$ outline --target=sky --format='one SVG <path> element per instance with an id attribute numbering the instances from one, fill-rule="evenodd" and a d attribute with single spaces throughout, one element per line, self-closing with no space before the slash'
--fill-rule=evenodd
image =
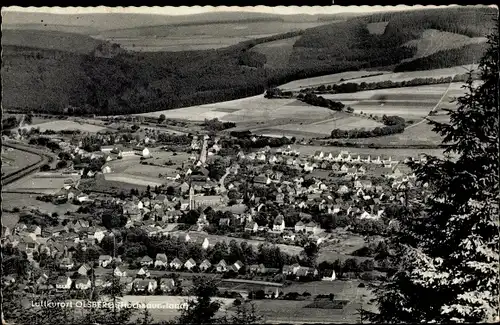
<path id="1" fill-rule="evenodd" d="M 419 5 L 413 6 L 407 6 L 399 5 L 397 6 L 324 6 L 300 6 L 287 6 L 267 7 L 263 6 L 245 7 L 230 7 L 222 6 L 218 7 L 206 6 L 193 6 L 189 7 L 185 6 L 177 7 L 106 7 L 103 6 L 97 7 L 73 7 L 69 8 L 53 7 L 20 7 L 14 6 L 2 8 L 2 12 L 24 12 L 43 13 L 66 14 L 81 14 L 104 13 L 125 13 L 148 14 L 173 15 L 182 15 L 197 14 L 211 12 L 226 12 L 230 11 L 257 12 L 276 14 L 332 14 L 344 12 L 361 13 L 369 12 L 386 11 L 411 10 L 429 8 L 436 8 L 439 6 L 423 6 Z"/>

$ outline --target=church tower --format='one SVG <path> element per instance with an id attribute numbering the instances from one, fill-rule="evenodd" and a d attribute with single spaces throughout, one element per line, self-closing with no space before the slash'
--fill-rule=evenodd
<path id="1" fill-rule="evenodd" d="M 195 208 L 194 193 L 194 189 L 191 183 L 190 182 L 189 195 L 189 210 L 194 210 Z"/>

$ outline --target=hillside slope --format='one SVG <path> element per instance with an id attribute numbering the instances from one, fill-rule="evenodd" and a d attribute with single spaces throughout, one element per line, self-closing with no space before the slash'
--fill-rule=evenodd
<path id="1" fill-rule="evenodd" d="M 414 58 L 417 49 L 404 46 L 407 42 L 421 38 L 425 30 L 432 29 L 473 37 L 485 36 L 494 24 L 489 16 L 495 9 L 469 8 L 404 12 L 359 17 L 309 29 L 302 33 L 293 33 L 247 41 L 222 49 L 201 51 L 136 53 L 119 51 L 110 58 L 96 57 L 94 50 L 91 54 L 80 54 L 93 45 L 83 41 L 81 46 L 70 43 L 60 44 L 60 48 L 38 49 L 40 42 L 32 38 L 23 39 L 25 43 L 5 47 L 2 59 L 2 81 L 3 91 L 2 104 L 5 109 L 23 109 L 59 113 L 71 106 L 70 114 L 92 113 L 108 115 L 115 114 L 141 113 L 230 100 L 260 94 L 267 89 L 293 80 L 345 71 L 399 64 L 402 60 Z M 414 65 L 403 69 L 418 69 L 420 65 L 428 69 L 471 63 L 458 61 L 471 61 L 480 54 L 462 56 L 477 49 L 474 44 L 456 49 L 451 53 L 441 51 L 406 63 Z M 252 49 L 255 45 L 290 38 L 300 36 L 290 51 L 290 42 L 274 42 L 288 47 L 289 61 L 287 65 L 267 64 L 267 56 Z M 382 35 L 370 34 L 366 25 L 383 21 L 389 21 Z M 72 47 L 79 50 L 72 53 L 67 50 Z"/>

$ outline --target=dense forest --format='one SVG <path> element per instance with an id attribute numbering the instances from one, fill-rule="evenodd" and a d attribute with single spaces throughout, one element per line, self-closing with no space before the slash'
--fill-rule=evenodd
<path id="1" fill-rule="evenodd" d="M 161 52 L 139 53 L 121 51 L 114 49 L 97 49 L 86 54 L 72 53 L 58 50 L 23 47 L 5 47 L 2 56 L 3 99 L 2 104 L 5 109 L 76 115 L 88 114 L 109 115 L 141 113 L 230 100 L 264 93 L 265 90 L 293 80 L 352 70 L 356 70 L 398 64 L 404 59 L 411 59 L 416 50 L 402 45 L 406 42 L 419 37 L 425 28 L 432 28 L 474 36 L 485 36 L 493 22 L 488 16 L 494 9 L 459 8 L 455 9 L 417 11 L 358 17 L 345 21 L 294 32 L 246 41 L 223 49 L 177 52 Z M 287 68 L 275 69 L 264 66 L 267 57 L 250 49 L 257 44 L 297 36 L 301 36 L 295 44 Z M 415 60 L 398 66 L 398 70 L 426 69 L 474 62 L 474 56 L 461 56 L 462 51 L 472 54 L 475 50 L 474 46 Z M 378 35 L 369 34 L 365 24 L 390 19 L 384 34 Z"/>

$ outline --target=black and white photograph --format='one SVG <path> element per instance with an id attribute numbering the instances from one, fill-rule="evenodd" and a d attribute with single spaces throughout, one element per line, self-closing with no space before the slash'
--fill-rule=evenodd
<path id="1" fill-rule="evenodd" d="M 2 325 L 245 324 L 323 324 L 500 323 L 499 134 L 499 14 L 497 5 L 397 5 L 389 6 L 312 6 L 29 7 L 13 6 L 1 7 L 1 199 L 0 310 Z"/>

